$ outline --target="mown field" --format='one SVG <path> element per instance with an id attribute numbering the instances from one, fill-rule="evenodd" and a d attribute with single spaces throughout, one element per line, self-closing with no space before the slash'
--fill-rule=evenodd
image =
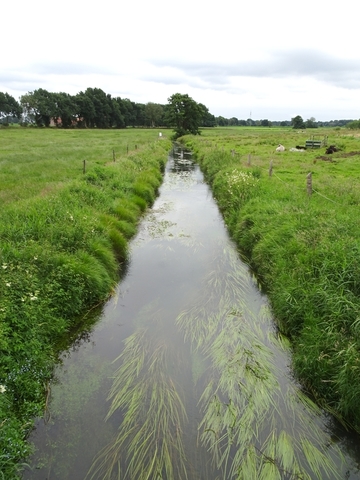
<path id="1" fill-rule="evenodd" d="M 293 351 L 293 372 L 317 401 L 360 432 L 360 264 L 360 227 L 359 216 L 360 194 L 360 135 L 345 129 L 321 129 L 302 131 L 279 129 L 224 128 L 204 131 L 201 137 L 186 136 L 181 139 L 195 153 L 215 196 L 233 238 L 251 266 L 269 297 L 279 328 L 290 337 Z M 325 147 L 303 151 L 289 151 L 294 147 L 303 145 L 314 134 L 322 141 L 326 135 L 328 144 L 336 145 L 338 151 L 330 155 L 325 154 Z M 287 150 L 281 153 L 275 151 L 280 142 Z"/>
<path id="2" fill-rule="evenodd" d="M 45 415 L 49 392 L 49 384 L 59 351 L 69 339 L 91 316 L 91 312 L 108 298 L 119 279 L 127 256 L 128 241 L 134 234 L 143 211 L 154 201 L 171 144 L 164 136 L 160 139 L 157 130 L 75 130 L 4 128 L 0 130 L 0 410 L 0 478 L 8 480 L 16 478 L 31 448 L 26 441 L 35 417 Z"/>

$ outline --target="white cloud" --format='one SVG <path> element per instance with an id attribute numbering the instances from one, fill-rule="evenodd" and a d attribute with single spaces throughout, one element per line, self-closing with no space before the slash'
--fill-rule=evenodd
<path id="1" fill-rule="evenodd" d="M 2 26 L 3 49 L 1 57 L 0 91 L 6 91 L 16 97 L 38 88 L 74 94 L 89 87 L 97 87 L 114 96 L 127 97 L 134 101 L 144 103 L 150 101 L 165 103 L 170 95 L 177 92 L 186 93 L 207 106 L 213 114 L 247 119 L 251 110 L 253 118 L 288 119 L 296 112 L 306 118 L 313 116 L 319 120 L 360 117 L 360 53 L 358 49 L 356 7 L 355 0 L 343 0 L 340 8 L 324 7 L 324 3 L 305 0 L 297 4 L 282 0 L 247 2 L 227 0 L 214 4 L 200 0 L 184 0 L 180 3 L 166 0 L 119 2 L 104 0 L 99 4 L 92 4 L 84 0 L 50 3 L 46 0 L 6 2 L 2 7 L 2 18 L 11 19 Z"/>

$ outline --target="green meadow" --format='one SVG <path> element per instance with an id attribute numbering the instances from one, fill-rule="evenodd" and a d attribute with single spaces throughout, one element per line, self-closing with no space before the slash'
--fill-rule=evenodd
<path id="1" fill-rule="evenodd" d="M 84 325 L 93 310 L 108 298 L 120 277 L 127 257 L 128 241 L 135 234 L 138 222 L 145 209 L 152 204 L 157 194 L 171 142 L 164 136 L 160 138 L 158 130 L 71 130 L 24 128 L 0 128 L 0 300 L 0 478 L 8 479 L 17 478 L 21 464 L 31 451 L 26 439 L 33 426 L 33 418 L 46 414 L 50 380 L 59 351 L 73 333 Z"/>
<path id="2" fill-rule="evenodd" d="M 225 128 L 203 131 L 201 137 L 186 136 L 181 139 L 195 154 L 217 201 L 232 237 L 256 275 L 260 285 L 267 293 L 279 329 L 290 337 L 293 351 L 293 373 L 317 402 L 356 430 L 360 431 L 360 297 L 360 227 L 359 216 L 360 194 L 360 134 L 346 129 L 317 129 L 302 131 L 266 128 Z M 303 151 L 290 151 L 297 146 L 303 146 L 312 135 L 330 145 L 336 145 L 338 151 L 330 155 L 325 154 L 325 147 Z M 275 152 L 279 143 L 287 147 L 284 152 Z"/>
<path id="3" fill-rule="evenodd" d="M 170 148 L 170 131 L 160 138 L 156 129 L 94 130 L 69 130 L 10 127 L 0 129 L 0 474 L 0 479 L 17 479 L 31 448 L 26 439 L 33 426 L 34 417 L 46 416 L 50 379 L 60 351 L 74 334 L 91 320 L 91 313 L 109 297 L 123 272 L 127 257 L 129 241 L 135 233 L 142 214 L 155 199 Z M 360 351 L 360 224 L 358 218 L 360 198 L 360 133 L 344 129 L 318 129 L 299 131 L 286 128 L 267 128 L 234 127 L 204 129 L 201 136 L 185 136 L 180 140 L 194 152 L 209 183 L 229 230 L 241 253 L 256 274 L 260 287 L 267 293 L 279 329 L 291 339 L 294 374 L 319 404 L 359 431 Z M 290 151 L 313 136 L 337 147 L 337 152 L 327 156 L 324 145 L 318 150 Z M 285 152 L 275 152 L 279 143 L 286 147 Z M 159 399 L 163 390 L 159 383 Z"/>

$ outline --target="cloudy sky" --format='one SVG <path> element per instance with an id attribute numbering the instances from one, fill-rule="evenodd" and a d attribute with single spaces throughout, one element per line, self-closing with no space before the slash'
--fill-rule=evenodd
<path id="1" fill-rule="evenodd" d="M 299 114 L 306 120 L 311 117 L 321 120 L 360 118 L 360 62 L 358 1 L 344 0 L 335 3 L 322 0 L 303 0 L 297 3 L 286 0 L 223 0 L 219 1 L 203 0 L 112 0 L 82 0 L 54 2 L 47 0 L 17 0 L 4 2 L 1 7 L 2 27 L 0 54 L 0 91 L 9 93 L 17 99 L 26 92 L 41 88 L 54 92 L 78 93 L 89 87 L 101 88 L 107 93 L 141 103 L 153 102 L 165 104 L 172 93 L 188 93 L 195 101 L 205 104 L 215 116 L 278 120 L 288 120 Z"/>

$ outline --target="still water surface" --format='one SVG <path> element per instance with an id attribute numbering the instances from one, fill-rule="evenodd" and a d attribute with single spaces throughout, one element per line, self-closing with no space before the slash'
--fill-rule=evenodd
<path id="1" fill-rule="evenodd" d="M 331 417 L 320 412 L 303 393 L 291 375 L 289 350 L 286 340 L 277 334 L 267 300 L 228 236 L 221 216 L 201 172 L 188 153 L 175 149 L 169 158 L 159 197 L 142 222 L 138 233 L 131 244 L 131 254 L 126 274 L 91 330 L 84 332 L 62 356 L 62 362 L 56 370 L 46 417 L 38 421 L 30 440 L 35 444 L 36 452 L 23 476 L 24 480 L 146 479 L 187 480 L 267 479 L 334 478 L 360 479 L 359 466 L 360 453 L 359 437 L 345 432 Z"/>

